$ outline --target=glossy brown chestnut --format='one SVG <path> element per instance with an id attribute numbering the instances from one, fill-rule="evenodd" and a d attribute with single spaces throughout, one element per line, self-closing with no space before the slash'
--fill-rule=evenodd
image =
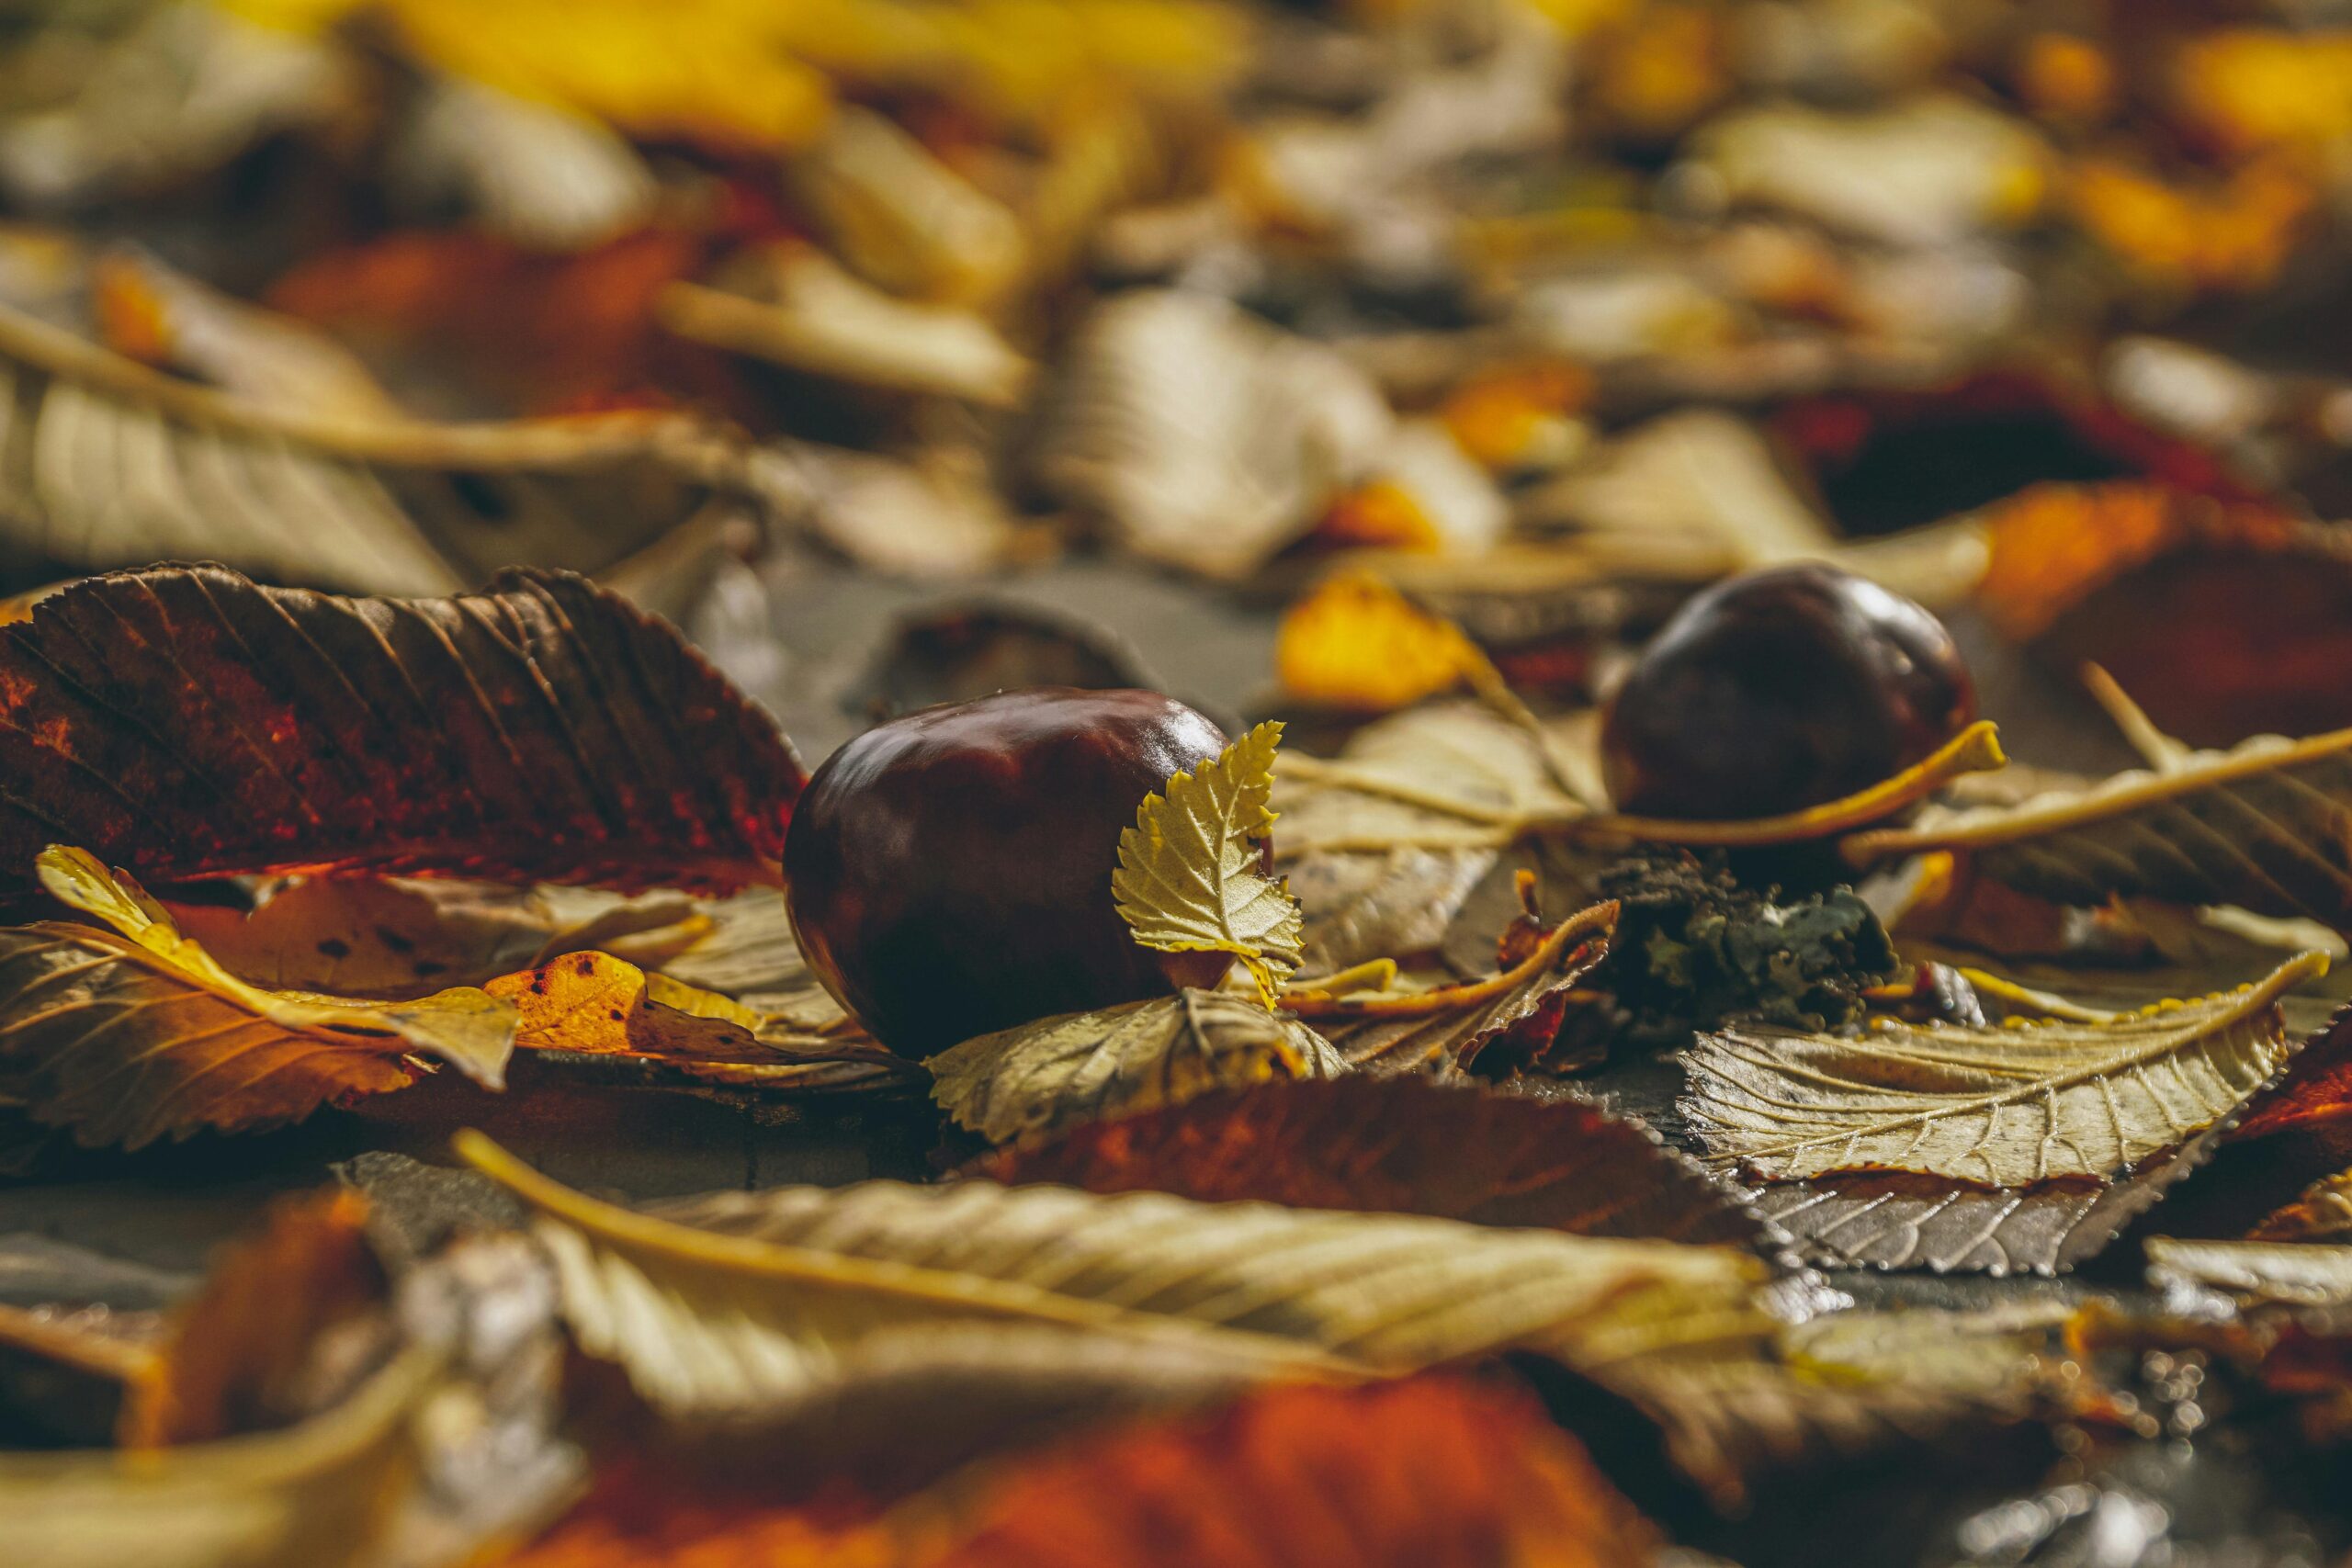
<path id="1" fill-rule="evenodd" d="M 1226 736 L 1200 713 L 1155 692 L 1044 687 L 921 710 L 883 724 L 846 743 L 816 771 L 797 804 L 784 852 L 793 926 L 808 964 L 832 995 L 893 1051 L 922 1057 L 974 1036 L 1046 1016 L 1111 1005 L 1216 982 L 1230 963 L 1224 954 L 1165 954 L 1139 946 L 1115 908 L 1111 885 L 1120 837 L 1147 795 L 1224 750 Z"/>
<path id="2" fill-rule="evenodd" d="M 1922 606 L 1873 582 L 1826 566 L 1799 565 L 1754 572 L 1719 583 L 1687 602 L 1652 639 L 1609 705 L 1603 733 L 1603 765 L 1613 802 L 1621 812 L 1677 818 L 1749 819 L 1791 811 L 1854 793 L 1928 756 L 1974 717 L 1974 694 L 1969 673 L 1946 627 Z"/>

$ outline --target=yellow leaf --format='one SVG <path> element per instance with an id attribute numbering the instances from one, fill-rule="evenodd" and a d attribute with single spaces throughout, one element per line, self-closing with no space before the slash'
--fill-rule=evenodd
<path id="1" fill-rule="evenodd" d="M 331 1100 L 399 1088 L 411 1080 L 411 1055 L 437 1056 L 487 1087 L 499 1088 L 514 1030 L 515 1011 L 480 990 L 462 987 L 411 1002 L 376 1003 L 253 987 L 222 968 L 128 877 L 114 875 L 82 851 L 53 847 L 39 857 L 40 876 L 53 897 L 107 922 L 115 931 L 54 921 L 0 931 L 0 1095 L 23 1101 L 39 1122 L 73 1127 L 83 1143 L 137 1145 L 207 1125 L 229 1132 L 296 1120 Z"/>
<path id="2" fill-rule="evenodd" d="M 1300 910 L 1284 885 L 1263 874 L 1263 849 L 1276 816 L 1271 808 L 1273 761 L 1283 726 L 1268 720 L 1189 774 L 1181 771 L 1170 777 L 1165 793 L 1148 795 L 1138 810 L 1136 826 L 1123 832 L 1112 886 L 1117 908 L 1144 946 L 1162 951 L 1230 952 L 1249 968 L 1268 1006 L 1300 960 L 1304 934 Z"/>
<path id="3" fill-rule="evenodd" d="M 1276 648 L 1277 669 L 1284 690 L 1304 701 L 1343 708 L 1379 711 L 1403 707 L 1456 687 L 1478 653 L 1454 623 L 1424 610 L 1385 582 L 1367 573 L 1349 573 L 1328 579 L 1284 613 Z"/>

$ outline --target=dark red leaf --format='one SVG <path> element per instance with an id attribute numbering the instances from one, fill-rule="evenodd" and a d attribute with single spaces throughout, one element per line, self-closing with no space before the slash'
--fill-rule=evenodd
<path id="1" fill-rule="evenodd" d="M 43 601 L 28 622 L 0 628 L 0 741 L 10 760 L 0 778 L 0 894 L 30 886 L 35 854 L 52 841 L 77 845 L 153 883 L 221 874 L 332 869 L 715 890 L 775 880 L 787 817 L 806 774 L 781 732 L 669 626 L 578 576 L 527 570 L 503 572 L 486 592 L 428 600 L 354 599 L 260 586 L 219 566 L 162 567 L 92 579 Z"/>

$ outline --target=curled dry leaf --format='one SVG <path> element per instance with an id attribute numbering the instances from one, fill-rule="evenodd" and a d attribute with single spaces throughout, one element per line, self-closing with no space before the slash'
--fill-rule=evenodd
<path id="1" fill-rule="evenodd" d="M 460 1152 L 529 1203 L 563 1273 L 567 1314 L 584 1349 L 624 1364 L 640 1393 L 672 1416 L 782 1415 L 855 1376 L 864 1358 L 909 1336 L 986 1325 L 1046 1328 L 1182 1355 L 1233 1382 L 1290 1377 L 1358 1380 L 1519 1348 L 1604 1379 L 1615 1366 L 1666 1353 L 1754 1354 L 1769 1326 L 1755 1295 L 1770 1272 L 1763 1261 L 1735 1250 L 1487 1228 L 1417 1216 L 1344 1214 L 1257 1204 L 1203 1205 L 1150 1192 L 1102 1197 L 1058 1188 L 1006 1188 L 987 1181 L 926 1189 L 892 1183 L 708 1195 L 639 1214 L 599 1203 L 537 1177 L 477 1134 L 464 1134 Z"/>
<path id="2" fill-rule="evenodd" d="M 385 1302 L 388 1281 L 365 1234 L 368 1204 L 356 1191 L 334 1190 L 283 1200 L 274 1205 L 257 1229 L 222 1250 L 199 1293 L 176 1311 L 172 1333 L 160 1353 L 154 1377 L 136 1384 L 123 1416 L 119 1437 L 127 1448 L 163 1448 L 277 1429 L 334 1403 L 338 1394 L 329 1336 L 358 1324 Z"/>
<path id="3" fill-rule="evenodd" d="M 99 570 L 164 559 L 220 558 L 268 575 L 368 592 L 444 593 L 518 559 L 600 571 L 686 520 L 722 514 L 758 515 L 770 502 L 738 435 L 681 413 L 633 412 L 501 423 L 447 424 L 266 405 L 165 374 L 0 306 L 0 412 L 10 439 L 0 470 L 0 536 L 32 551 Z"/>
<path id="4" fill-rule="evenodd" d="M 967 1041 L 929 1059 L 935 1100 L 958 1123 L 998 1144 L 1034 1141 L 1090 1122 L 1101 1122 L 1180 1103 L 1207 1091 L 1271 1080 L 1329 1078 L 1346 1071 L 1348 1064 L 1316 1031 L 1287 1013 L 1271 1011 L 1254 998 L 1188 988 L 1178 994 L 1091 1012 L 1050 1018 Z"/>
<path id="5" fill-rule="evenodd" d="M 29 623 L 0 628 L 0 718 L 15 757 L 0 803 L 0 889 L 28 874 L 40 847 L 62 838 L 153 880 L 282 870 L 413 871 L 646 887 L 726 889 L 775 881 L 786 822 L 805 774 L 781 733 L 668 626 L 576 577 L 518 570 L 486 592 L 442 600 L 363 600 L 261 587 L 220 568 L 164 568 L 91 580 L 41 602 Z"/>
<path id="6" fill-rule="evenodd" d="M 2159 1286 L 2178 1283 L 2222 1291 L 2248 1303 L 2336 1308 L 2352 1303 L 2352 1246 L 2267 1241 L 2209 1241 L 2151 1237 L 2146 1245 L 2151 1282 Z"/>
<path id="7" fill-rule="evenodd" d="M 1262 1201 L 1303 1208 L 1419 1213 L 1496 1226 L 1549 1228 L 1582 1235 L 1652 1238 L 1770 1252 L 1783 1239 L 1726 1187 L 1641 1123 L 1577 1100 L 1544 1099 L 1409 1077 L 1378 1079 L 1358 1077 L 1324 1083 L 1270 1083 L 1225 1090 L 1114 1122 L 1080 1126 L 1041 1147 L 1001 1151 L 977 1163 L 972 1173 L 1012 1183 L 1056 1183 L 1103 1193 L 1149 1189 L 1207 1202 Z"/>
<path id="8" fill-rule="evenodd" d="M 427 1349 L 402 1354 L 327 1413 L 282 1430 L 143 1453 L 83 1452 L 0 1455 L 0 1511 L 8 1519 L 8 1545 L 18 1561 L 56 1568 L 101 1568 L 132 1560 L 158 1568 L 338 1568 L 363 1561 L 413 1478 L 416 1465 L 412 1423 L 437 1380 L 438 1357 Z"/>
<path id="9" fill-rule="evenodd" d="M 40 855 L 41 882 L 54 897 L 109 922 L 115 931 L 52 921 L 0 931 L 0 1095 L 23 1105 L 38 1122 L 73 1128 L 81 1143 L 138 1147 L 165 1135 L 182 1137 L 200 1127 L 240 1132 L 298 1120 L 328 1102 L 402 1087 L 413 1080 L 413 1055 L 436 1056 L 491 1087 L 499 1087 L 514 1028 L 514 1011 L 480 990 L 458 988 L 405 1003 L 370 1003 L 254 988 L 222 969 L 133 884 L 79 851 L 51 849 Z"/>
<path id="10" fill-rule="evenodd" d="M 1845 1171 L 1896 1169 L 1997 1188 L 2075 1178 L 2104 1182 L 2225 1118 L 2278 1069 L 2298 1047 L 2276 1011 L 2279 995 L 2326 968 L 2324 955 L 2306 953 L 2235 991 L 2120 1015 L 2071 1008 L 2064 1016 L 2003 1026 L 1887 1023 L 1859 1038 L 1741 1031 L 1705 1035 L 1685 1059 L 1691 1086 L 1680 1107 L 1719 1165 L 1737 1165 L 1768 1179 L 1795 1180 Z"/>
<path id="11" fill-rule="evenodd" d="M 1276 814 L 1271 808 L 1275 757 L 1283 725 L 1267 720 L 1190 773 L 1178 772 L 1139 806 L 1136 826 L 1122 831 L 1112 885 L 1117 909 L 1141 945 L 1164 952 L 1230 953 L 1249 970 L 1268 1006 L 1300 963 L 1302 923 L 1298 906 L 1283 886 L 1261 869 Z"/>
<path id="12" fill-rule="evenodd" d="M 1280 331 L 1220 298 L 1176 291 L 1137 290 L 1120 295 L 1089 318 L 1065 361 L 1035 462 L 1043 483 L 1068 502 L 1105 517 L 1130 548 L 1147 558 L 1225 580 L 1244 577 L 1312 525 L 1334 493 L 1372 469 L 1394 427 L 1393 415 L 1368 378 L 1330 349 Z"/>
<path id="13" fill-rule="evenodd" d="M 698 988 L 600 952 L 582 952 L 490 982 L 485 989 L 519 1013 L 514 1044 L 520 1049 L 632 1058 L 655 1068 L 707 1081 L 764 1087 L 834 1089 L 888 1083 L 914 1070 L 859 1031 L 844 1029 L 823 1034 L 796 1029 L 789 1019 L 771 1015 L 719 993 Z"/>
<path id="14" fill-rule="evenodd" d="M 1532 917 L 1511 935 L 1526 942 L 1524 954 L 1510 966 L 1479 980 L 1463 981 L 1419 992 L 1353 993 L 1331 998 L 1306 992 L 1283 997 L 1282 1007 L 1316 1021 L 1347 1065 L 1378 1074 L 1481 1070 L 1480 1055 L 1501 1040 L 1515 1042 L 1506 1071 L 1541 1061 L 1561 1030 L 1571 990 L 1604 958 L 1618 907 L 1612 903 L 1592 906 L 1544 932 Z"/>
<path id="15" fill-rule="evenodd" d="M 2352 729 L 2299 740 L 2260 736 L 2224 752 L 2197 752 L 2164 772 L 2128 771 L 2086 789 L 2041 794 L 2018 804 L 1955 810 L 1929 807 L 1910 826 L 1857 833 L 1843 841 L 1844 854 L 1856 866 L 1927 851 L 1965 852 L 1979 875 L 2063 904 L 2095 907 L 2120 894 L 2189 905 L 2234 905 L 2264 915 L 2309 918 L 2339 928 L 2352 918 Z"/>
<path id="16" fill-rule="evenodd" d="M 2251 1237 L 2258 1241 L 2344 1244 L 2352 1243 L 2352 1169 L 2322 1179 L 2293 1201 L 2265 1219 Z"/>

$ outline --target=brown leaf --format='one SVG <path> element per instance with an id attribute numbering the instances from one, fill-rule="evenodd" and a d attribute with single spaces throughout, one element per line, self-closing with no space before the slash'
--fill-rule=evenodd
<path id="1" fill-rule="evenodd" d="M 1783 1239 L 1729 1190 L 1641 1124 L 1578 1100 L 1540 1099 L 1405 1077 L 1268 1084 L 1221 1092 L 1118 1122 L 1080 1127 L 1042 1148 L 1000 1151 L 972 1168 L 974 1173 L 1011 1183 L 1051 1182 L 1102 1192 L 1153 1189 L 1204 1201 L 1264 1201 L 1302 1208 L 1422 1213 L 1493 1225 L 1772 1249 Z"/>
<path id="2" fill-rule="evenodd" d="M 0 629 L 0 722 L 17 758 L 0 795 L 0 888 L 22 885 L 41 845 L 64 838 L 152 881 L 282 870 L 358 869 L 715 890 L 775 880 L 786 823 L 805 774 L 782 734 L 667 626 L 576 577 L 521 570 L 502 576 L 490 592 L 440 600 L 363 600 L 261 587 L 220 568 L 159 568 L 93 580 L 42 602 L 29 623 Z"/>
<path id="3" fill-rule="evenodd" d="M 224 1248 L 199 1294 L 180 1309 L 153 1379 L 136 1383 L 121 1421 L 120 1439 L 127 1448 L 154 1448 L 198 1442 L 279 1428 L 333 1404 L 340 1389 L 332 1336 L 357 1331 L 386 1296 L 386 1276 L 365 1235 L 368 1202 L 356 1192 L 344 1190 L 283 1200 L 270 1210 L 258 1230 Z"/>
<path id="4" fill-rule="evenodd" d="M 639 1462 L 608 1467 L 587 1500 L 542 1540 L 507 1561 L 511 1568 L 628 1568 L 653 1562 L 883 1568 L 1291 1568 L 1310 1563 L 1427 1568 L 1634 1568 L 1655 1555 L 1657 1535 L 1526 1393 L 1453 1377 L 1429 1376 L 1363 1390 L 1274 1387 L 1214 1413 L 1136 1423 L 1028 1456 L 1001 1460 L 877 1517 L 873 1506 L 838 1493 L 795 1506 L 719 1493 Z"/>
<path id="5" fill-rule="evenodd" d="M 55 897 L 108 922 L 115 930 L 55 921 L 0 930 L 0 1100 L 19 1104 L 38 1123 L 71 1128 L 87 1146 L 119 1142 L 133 1149 L 166 1134 L 182 1138 L 200 1126 L 238 1132 L 298 1120 L 326 1103 L 404 1087 L 421 1055 L 435 1055 L 491 1088 L 500 1087 L 514 1029 L 514 1012 L 480 990 L 458 987 L 407 1002 L 377 1003 L 257 988 L 238 979 L 173 927 L 166 913 L 132 884 L 78 851 L 51 849 L 39 860 L 44 884 Z"/>
<path id="6" fill-rule="evenodd" d="M 2352 1170 L 2343 1171 L 2316 1182 L 2295 1201 L 2266 1218 L 2251 1236 L 2260 1241 L 2352 1243 Z"/>

